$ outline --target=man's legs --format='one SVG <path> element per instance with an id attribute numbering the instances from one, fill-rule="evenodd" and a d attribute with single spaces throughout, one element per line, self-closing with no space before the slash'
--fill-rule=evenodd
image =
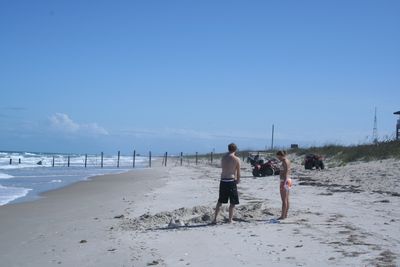
<path id="1" fill-rule="evenodd" d="M 216 206 L 214 220 L 211 222 L 215 224 L 216 222 L 217 217 L 221 206 L 222 204 L 222 203 L 218 201 Z"/>
<path id="2" fill-rule="evenodd" d="M 230 223 L 234 222 L 232 221 L 233 219 L 233 214 L 235 206 L 235 204 L 230 204 L 229 209 L 229 223 Z"/>

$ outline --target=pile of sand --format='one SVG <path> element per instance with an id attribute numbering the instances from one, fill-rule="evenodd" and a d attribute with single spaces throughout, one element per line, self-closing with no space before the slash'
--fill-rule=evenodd
<path id="1" fill-rule="evenodd" d="M 190 227 L 203 226 L 206 224 L 210 224 L 214 215 L 214 209 L 209 206 L 196 206 L 192 208 L 184 208 L 184 207 L 171 211 L 162 212 L 154 214 L 146 213 L 138 217 L 124 219 L 120 227 L 125 230 L 132 230 L 136 231 L 179 228 L 180 227 Z M 276 210 L 272 211 L 270 208 L 266 208 L 264 202 L 253 202 L 236 207 L 234 221 L 247 222 L 266 221 L 271 219 L 274 213 L 277 214 Z M 218 220 L 221 221 L 228 221 L 228 205 L 222 207 Z"/>

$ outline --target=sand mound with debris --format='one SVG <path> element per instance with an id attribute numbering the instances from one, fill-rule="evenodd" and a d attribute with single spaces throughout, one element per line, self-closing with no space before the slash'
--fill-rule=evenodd
<path id="1" fill-rule="evenodd" d="M 194 227 L 199 225 L 210 224 L 214 215 L 214 208 L 207 206 L 196 206 L 192 208 L 180 208 L 172 211 L 162 212 L 153 215 L 149 213 L 144 214 L 136 218 L 129 218 L 124 220 L 121 225 L 122 229 L 127 230 L 149 230 L 174 228 L 183 227 Z M 236 206 L 234 220 L 236 221 L 247 222 L 265 220 L 271 219 L 273 214 L 270 209 L 267 209 L 262 202 L 257 202 L 238 206 Z M 224 205 L 221 209 L 219 220 L 227 221 L 228 217 L 228 205 Z"/>

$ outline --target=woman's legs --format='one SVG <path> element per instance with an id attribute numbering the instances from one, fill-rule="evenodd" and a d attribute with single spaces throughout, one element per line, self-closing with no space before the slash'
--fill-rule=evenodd
<path id="1" fill-rule="evenodd" d="M 284 218 L 286 219 L 288 214 L 289 206 L 289 190 L 285 190 L 286 192 L 286 205 L 285 214 Z"/>
<path id="2" fill-rule="evenodd" d="M 289 191 L 284 188 L 281 187 L 280 189 L 280 193 L 282 202 L 282 209 L 280 218 L 277 219 L 283 219 L 287 218 L 287 215 L 289 207 Z"/>

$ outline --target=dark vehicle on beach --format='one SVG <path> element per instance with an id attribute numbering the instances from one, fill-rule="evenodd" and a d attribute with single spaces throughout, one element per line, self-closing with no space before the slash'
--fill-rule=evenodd
<path id="1" fill-rule="evenodd" d="M 253 157 L 249 156 L 246 161 L 251 164 L 252 168 L 252 173 L 254 177 L 262 177 L 274 175 L 278 175 L 280 172 L 278 160 L 274 159 L 275 158 L 267 159 L 261 158 L 257 155 Z"/>
<path id="2" fill-rule="evenodd" d="M 322 156 L 317 155 L 313 154 L 308 154 L 305 156 L 304 165 L 304 166 L 306 170 L 319 169 L 324 169 L 324 165 Z"/>
<path id="3" fill-rule="evenodd" d="M 250 163 L 252 167 L 253 165 L 254 167 L 254 165 L 259 163 L 262 159 L 263 162 L 264 159 L 259 157 L 259 155 L 254 155 L 256 156 L 248 156 L 247 159 L 247 163 Z"/>

